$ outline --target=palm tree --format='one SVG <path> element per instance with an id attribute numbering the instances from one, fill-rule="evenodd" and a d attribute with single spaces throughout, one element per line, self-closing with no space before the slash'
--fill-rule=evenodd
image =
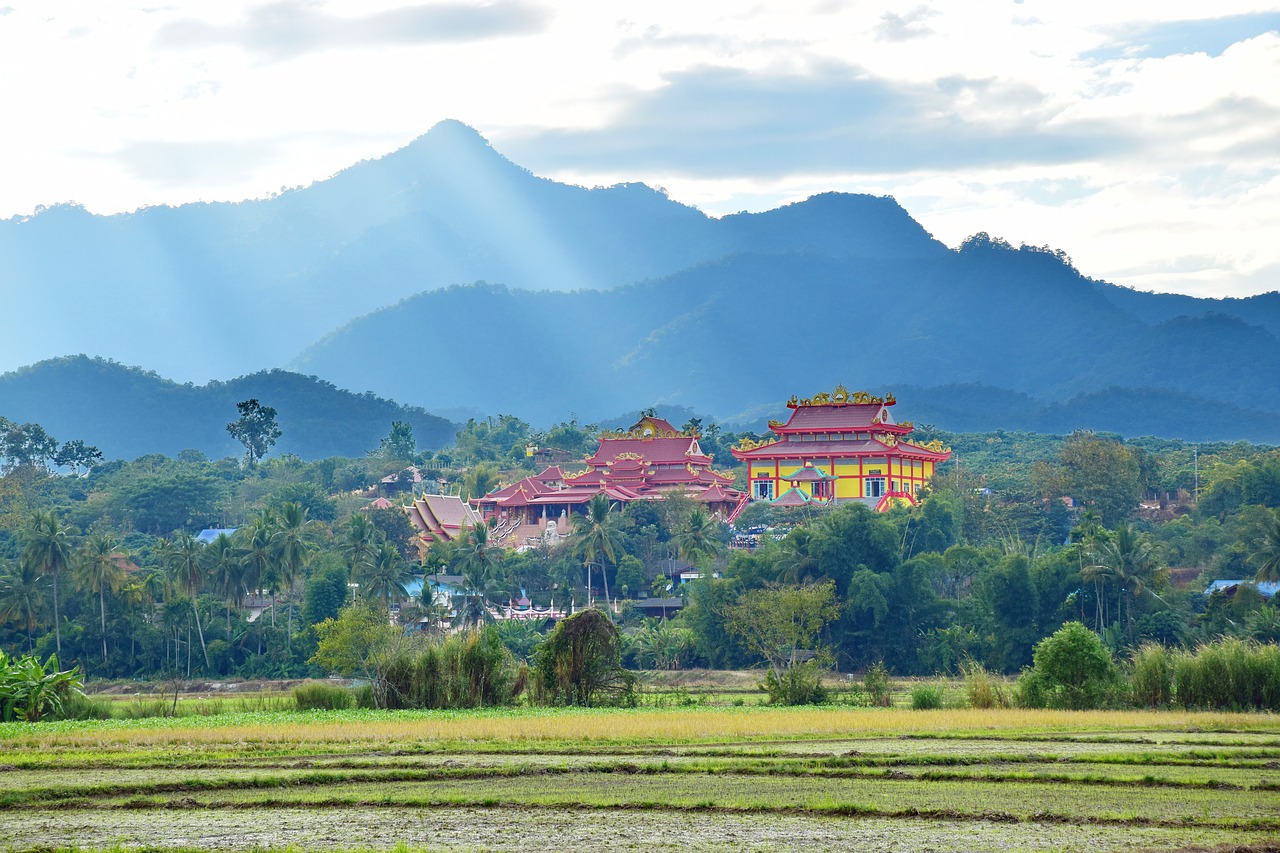
<path id="1" fill-rule="evenodd" d="M 484 591 L 496 578 L 503 556 L 501 548 L 491 543 L 488 524 L 480 524 L 469 528 L 465 543 L 458 550 L 460 571 L 468 591 L 464 610 L 459 614 L 465 623 L 478 621 L 488 617 L 488 611 L 484 604 Z"/>
<path id="2" fill-rule="evenodd" d="M 269 514 L 264 511 L 255 518 L 251 525 L 243 529 L 244 587 L 249 590 L 270 589 L 272 594 L 271 625 L 275 628 L 275 591 L 277 582 L 275 568 L 275 534 Z M 237 530 L 237 538 L 241 535 Z"/>
<path id="3" fill-rule="evenodd" d="M 347 562 L 351 574 L 354 578 L 361 572 L 360 567 L 372 558 L 378 549 L 378 530 L 368 516 L 359 511 L 351 515 L 343 532 L 343 537 L 339 548 Z"/>
<path id="4" fill-rule="evenodd" d="M 1269 581 L 1280 580 L 1280 508 L 1266 515 L 1261 524 L 1261 535 L 1254 540 L 1255 550 L 1250 556 L 1251 561 L 1258 567 L 1256 581 Z"/>
<path id="5" fill-rule="evenodd" d="M 234 539 L 221 532 L 203 551 L 202 558 L 206 571 L 226 603 L 226 626 L 229 641 L 231 630 L 231 611 L 233 607 L 238 607 L 244 595 L 246 571 L 244 555 Z"/>
<path id="6" fill-rule="evenodd" d="M 5 562 L 0 568 L 0 621 L 14 621 L 22 626 L 27 634 L 29 648 L 34 651 L 34 633 L 45 604 L 45 577 L 28 561 L 13 563 Z"/>
<path id="7" fill-rule="evenodd" d="M 20 559 L 40 574 L 49 577 L 52 582 L 56 651 L 61 655 L 58 580 L 59 573 L 72 562 L 73 552 L 71 541 L 71 529 L 62 525 L 52 510 L 46 512 L 38 510 L 32 513 L 27 525 L 20 534 L 23 547 Z"/>
<path id="8" fill-rule="evenodd" d="M 1085 568 L 1091 576 L 1112 579 L 1118 587 L 1116 621 L 1125 625 L 1128 629 L 1132 628 L 1131 604 L 1126 613 L 1123 603 L 1125 598 L 1137 598 L 1155 578 L 1158 570 L 1156 559 L 1149 545 L 1131 525 L 1126 524 L 1118 528 L 1113 536 L 1099 543 L 1094 552 L 1094 564 Z"/>
<path id="9" fill-rule="evenodd" d="M 381 600 L 384 607 L 389 610 L 392 603 L 408 596 L 405 584 L 409 577 L 408 569 L 402 554 L 394 544 L 383 541 L 371 558 L 361 564 L 363 571 L 359 576 L 362 590 L 366 598 L 377 598 Z"/>
<path id="10" fill-rule="evenodd" d="M 592 566 L 602 557 L 610 563 L 616 562 L 616 555 L 622 547 L 621 516 L 613 513 L 607 496 L 602 493 L 598 493 L 591 498 L 581 534 L 575 533 L 575 546 L 582 559 L 587 573 L 588 605 L 590 605 L 591 593 L 590 571 Z M 606 600 L 609 600 L 606 564 L 602 560 L 600 564 Z"/>
<path id="11" fill-rule="evenodd" d="M 680 557 L 692 563 L 696 562 L 699 557 L 704 555 L 713 557 L 719 554 L 722 545 L 717 538 L 717 522 L 708 516 L 702 507 L 694 507 L 682 529 L 674 536 Z"/>
<path id="12" fill-rule="evenodd" d="M 780 558 L 777 564 L 778 580 L 786 584 L 798 585 L 812 578 L 812 573 L 817 570 L 818 561 L 810 552 L 809 548 L 813 535 L 808 527 L 797 526 L 782 540 Z"/>
<path id="13" fill-rule="evenodd" d="M 176 586 L 184 591 L 191 600 L 191 612 L 194 618 L 205 664 L 208 671 L 210 665 L 198 607 L 198 597 L 205 579 L 200 542 L 189 531 L 180 531 L 173 540 L 161 540 L 166 543 L 163 550 L 165 566 Z"/>
<path id="14" fill-rule="evenodd" d="M 90 536 L 82 548 L 78 565 L 80 579 L 85 589 L 97 595 L 100 607 L 100 625 L 102 636 L 102 649 L 104 665 L 108 657 L 107 634 L 105 615 L 105 598 L 108 591 L 115 593 L 123 582 L 125 573 L 116 561 L 120 544 L 104 533 L 98 532 Z"/>
<path id="15" fill-rule="evenodd" d="M 293 615 L 292 595 L 295 584 L 311 553 L 312 523 L 307 516 L 307 509 L 297 502 L 286 502 L 280 508 L 276 516 L 276 535 L 278 563 L 289 600 L 286 643 L 291 652 L 291 643 Z"/>

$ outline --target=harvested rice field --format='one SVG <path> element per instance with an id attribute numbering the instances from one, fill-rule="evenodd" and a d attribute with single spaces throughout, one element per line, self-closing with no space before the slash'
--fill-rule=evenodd
<path id="1" fill-rule="evenodd" d="M 139 848 L 197 850 L 561 849 L 892 850 L 1057 851 L 1273 849 L 1280 838 L 1280 719 L 1270 715 L 1120 712 L 939 711 L 741 707 L 572 711 L 249 713 L 202 717 L 0 726 L 0 848 L 19 850 Z"/>

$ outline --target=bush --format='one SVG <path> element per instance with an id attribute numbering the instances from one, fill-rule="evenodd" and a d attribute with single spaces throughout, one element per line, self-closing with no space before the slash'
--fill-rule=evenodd
<path id="1" fill-rule="evenodd" d="M 911 689 L 911 705 L 914 710 L 931 710 L 943 708 L 944 703 L 944 689 L 939 685 L 920 684 Z"/>
<path id="2" fill-rule="evenodd" d="M 771 668 L 759 686 L 768 694 L 768 704 L 787 705 L 822 704 L 829 700 L 829 692 L 821 682 L 821 670 L 814 660 L 785 669 L 780 678 Z"/>
<path id="3" fill-rule="evenodd" d="M 970 707 L 980 709 L 989 709 L 1007 706 L 1008 702 L 1002 686 L 997 677 L 993 675 L 979 662 L 969 660 L 961 664 L 961 671 L 964 677 L 966 697 Z"/>
<path id="4" fill-rule="evenodd" d="M 1070 622 L 1036 645 L 1033 655 L 1033 666 L 1024 672 L 1018 683 L 1019 702 L 1026 707 L 1045 707 L 1079 709 L 1096 708 L 1113 701 L 1123 685 L 1118 669 L 1110 653 L 1097 635 L 1079 622 Z"/>
<path id="5" fill-rule="evenodd" d="M 372 709 L 376 707 L 374 699 L 374 694 L 372 686 L 368 684 L 357 686 L 353 691 L 354 704 L 357 709 Z"/>
<path id="6" fill-rule="evenodd" d="M 882 662 L 876 662 L 865 674 L 863 687 L 870 706 L 889 707 L 892 702 L 892 692 L 887 670 Z"/>
<path id="7" fill-rule="evenodd" d="M 298 711 L 321 710 L 343 710 L 351 708 L 355 703 L 355 697 L 352 691 L 333 685 L 318 683 L 314 683 L 296 687 L 293 692 Z"/>
<path id="8" fill-rule="evenodd" d="M 1134 655 L 1132 666 L 1131 685 L 1134 705 L 1156 708 L 1168 705 L 1173 698 L 1173 660 L 1167 648 L 1157 643 L 1145 643 Z"/>
<path id="9" fill-rule="evenodd" d="M 634 676 L 621 667 L 621 639 L 616 627 L 605 613 L 595 608 L 582 611 L 559 622 L 551 634 L 536 650 L 535 657 L 537 699 L 548 704 L 593 706 L 606 705 L 632 705 L 636 704 Z"/>
<path id="10" fill-rule="evenodd" d="M 13 659 L 0 649 L 0 719 L 6 722 L 15 720 L 33 722 L 48 718 L 57 718 L 62 715 L 66 701 L 73 696 L 82 695 L 83 681 L 78 666 L 66 671 L 60 671 L 57 655 L 51 655 L 42 665 L 33 654 Z"/>

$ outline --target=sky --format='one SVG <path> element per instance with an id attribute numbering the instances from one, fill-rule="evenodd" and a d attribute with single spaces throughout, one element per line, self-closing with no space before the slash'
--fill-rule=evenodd
<path id="1" fill-rule="evenodd" d="M 30 215 L 41 206 L 73 201 L 103 215 L 158 204 L 251 198 L 324 179 L 349 165 L 394 151 L 446 118 L 476 127 L 501 153 L 537 174 L 589 187 L 640 180 L 712 215 L 767 209 L 830 190 L 892 195 L 934 236 L 953 247 L 975 232 L 1065 251 L 1084 274 L 1139 289 L 1209 296 L 1242 296 L 1280 289 L 1280 2 L 1166 0 L 942 3 L 737 0 L 402 2 L 395 0 L 196 0 L 140 4 L 121 0 L 0 0 L 0 218 Z"/>

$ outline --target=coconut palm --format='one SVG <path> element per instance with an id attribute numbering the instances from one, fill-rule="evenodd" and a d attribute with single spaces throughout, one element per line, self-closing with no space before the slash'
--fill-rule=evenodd
<path id="1" fill-rule="evenodd" d="M 466 591 L 464 607 L 459 609 L 459 617 L 464 624 L 476 624 L 481 620 L 488 620 L 489 614 L 485 602 L 485 590 L 495 582 L 503 557 L 502 549 L 491 541 L 488 524 L 480 524 L 469 528 L 464 543 L 457 550 L 459 561 L 458 565 Z"/>
<path id="2" fill-rule="evenodd" d="M 307 518 L 308 510 L 298 502 L 285 502 L 275 516 L 278 565 L 280 569 L 282 582 L 290 599 L 288 607 L 286 645 L 291 652 L 293 614 L 292 597 L 294 586 L 312 551 L 312 522 Z"/>
<path id="3" fill-rule="evenodd" d="M 209 660 L 198 607 L 198 597 L 204 583 L 205 575 L 200 543 L 189 531 L 180 531 L 171 540 L 162 540 L 162 560 L 176 588 L 181 589 L 191 600 L 190 612 L 194 619 L 205 665 L 209 669 Z"/>
<path id="4" fill-rule="evenodd" d="M 124 580 L 124 570 L 118 565 L 119 543 L 106 534 L 99 532 L 91 535 L 82 546 L 77 565 L 80 581 L 84 588 L 97 595 L 99 602 L 103 660 L 105 664 L 108 656 L 107 635 L 105 615 L 105 600 L 107 592 L 116 593 Z"/>
<path id="5" fill-rule="evenodd" d="M 405 584 L 409 577 L 408 567 L 400 551 L 392 544 L 384 541 L 376 549 L 371 557 L 360 564 L 359 582 L 364 596 L 369 599 L 378 598 L 388 610 L 392 603 L 408 596 Z"/>
<path id="6" fill-rule="evenodd" d="M 1255 550 L 1249 557 L 1258 570 L 1255 578 L 1259 581 L 1271 581 L 1280 580 L 1280 508 L 1266 515 L 1262 522 L 1260 534 L 1254 541 Z"/>
<path id="7" fill-rule="evenodd" d="M 46 603 L 46 578 L 27 560 L 14 563 L 6 562 L 0 565 L 0 621 L 17 623 L 26 631 L 29 649 L 34 649 L 34 633 Z"/>
<path id="8" fill-rule="evenodd" d="M 256 516 L 250 525 L 237 532 L 236 538 L 243 536 L 240 547 L 243 555 L 244 574 L 243 583 L 247 590 L 269 589 L 272 595 L 271 626 L 275 628 L 275 591 L 278 583 L 275 559 L 276 548 L 275 533 L 269 514 L 264 511 Z"/>
<path id="9" fill-rule="evenodd" d="M 1158 565 L 1149 543 L 1144 540 L 1131 525 L 1126 524 L 1118 528 L 1111 537 L 1099 542 L 1093 552 L 1094 564 L 1086 567 L 1086 576 L 1111 580 L 1117 585 L 1117 603 L 1116 622 L 1132 629 L 1132 605 L 1124 607 L 1125 598 L 1134 599 L 1142 593 L 1157 576 Z"/>
<path id="10" fill-rule="evenodd" d="M 344 529 L 339 549 L 346 561 L 350 572 L 353 577 L 359 574 L 362 566 L 372 558 L 378 549 L 379 531 L 368 516 L 359 511 L 351 515 Z"/>
<path id="11" fill-rule="evenodd" d="M 622 548 L 621 515 L 612 513 L 608 497 L 601 492 L 591 498 L 581 533 L 575 532 L 575 546 L 587 571 L 588 603 L 590 605 L 591 587 L 590 571 L 593 565 L 599 564 L 602 576 L 606 601 L 610 600 L 605 560 L 615 564 L 617 554 Z"/>
<path id="12" fill-rule="evenodd" d="M 21 560 L 35 571 L 51 579 L 56 651 L 61 655 L 58 580 L 60 572 L 73 562 L 73 548 L 71 538 L 71 528 L 62 525 L 53 511 L 37 511 L 33 512 L 26 526 L 19 535 L 22 543 Z"/>
<path id="13" fill-rule="evenodd" d="M 243 552 L 234 539 L 221 532 L 203 551 L 202 558 L 206 573 L 226 603 L 226 626 L 229 639 L 231 630 L 231 609 L 240 605 L 246 590 L 245 583 L 246 570 Z"/>
<path id="14" fill-rule="evenodd" d="M 695 507 L 674 537 L 680 557 L 692 563 L 696 562 L 702 556 L 714 557 L 720 553 L 721 545 L 717 537 L 718 523 L 708 515 L 702 507 Z"/>

